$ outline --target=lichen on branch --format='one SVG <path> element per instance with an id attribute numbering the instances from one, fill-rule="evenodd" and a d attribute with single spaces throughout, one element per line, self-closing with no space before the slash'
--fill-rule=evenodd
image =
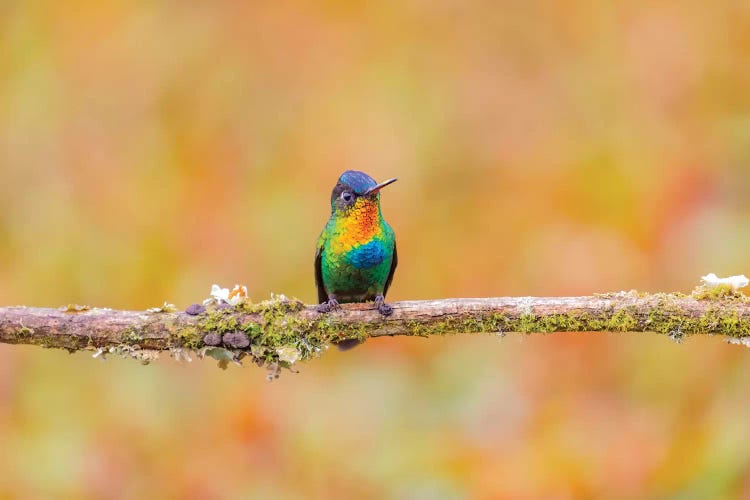
<path id="1" fill-rule="evenodd" d="M 338 311 L 326 314 L 317 313 L 313 307 L 280 295 L 259 303 L 243 301 L 233 305 L 222 303 L 194 304 L 181 313 L 170 307 L 154 308 L 144 312 L 69 306 L 58 309 L 19 307 L 0 308 L 0 342 L 76 350 L 91 350 L 97 358 L 115 354 L 149 362 L 165 350 L 178 359 L 192 359 L 192 353 L 217 358 L 222 366 L 247 359 L 271 369 L 274 377 L 280 370 L 317 356 L 330 344 L 349 339 L 363 340 L 383 336 L 424 336 L 481 333 L 485 334 L 579 332 L 652 332 L 667 335 L 676 341 L 697 334 L 724 335 L 737 343 L 750 344 L 750 299 L 732 286 L 720 284 L 700 287 L 691 294 L 622 292 L 582 297 L 519 297 L 393 302 L 394 314 L 384 319 L 371 304 L 346 304 Z"/>

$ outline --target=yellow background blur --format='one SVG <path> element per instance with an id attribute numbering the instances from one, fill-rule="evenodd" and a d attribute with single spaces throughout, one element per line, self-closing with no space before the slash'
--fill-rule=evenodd
<path id="1" fill-rule="evenodd" d="M 138 310 L 170 301 L 182 307 L 205 297 L 212 283 L 246 283 L 254 300 L 279 292 L 311 302 L 315 299 L 312 266 L 315 239 L 328 215 L 330 190 L 341 170 L 353 168 L 400 181 L 383 192 L 383 212 L 398 236 L 400 264 L 390 296 L 391 300 L 465 296 L 585 294 L 628 289 L 689 291 L 703 273 L 750 274 L 750 4 L 744 1 L 443 1 L 371 2 L 21 1 L 0 1 L 0 304 L 52 306 L 74 303 Z M 214 362 L 177 363 L 166 358 L 151 366 L 29 347 L 0 346 L 0 497 L 342 498 L 653 497 L 711 498 L 750 495 L 750 352 L 715 338 L 694 338 L 679 345 L 656 335 L 565 335 L 376 340 L 345 354 L 334 351 L 270 384 L 258 367 L 217 369 Z"/>

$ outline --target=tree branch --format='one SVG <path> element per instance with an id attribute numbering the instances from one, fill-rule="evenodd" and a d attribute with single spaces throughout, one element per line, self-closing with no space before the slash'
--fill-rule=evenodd
<path id="1" fill-rule="evenodd" d="M 208 351 L 211 355 L 237 360 L 249 355 L 260 364 L 288 367 L 296 361 L 312 357 L 328 343 L 351 339 L 397 335 L 420 336 L 471 333 L 636 332 L 654 332 L 668 335 L 676 340 L 695 334 L 717 334 L 750 345 L 750 298 L 729 288 L 717 288 L 709 292 L 699 289 L 691 295 L 673 294 L 642 294 L 630 292 L 582 297 L 537 298 L 533 297 L 423 300 L 393 303 L 394 314 L 385 319 L 369 304 L 345 304 L 340 311 L 324 315 L 315 312 L 314 307 L 281 296 L 261 303 L 230 306 L 191 307 L 192 315 L 182 312 L 142 312 L 79 308 L 56 309 L 21 307 L 0 307 L 0 343 L 37 345 L 72 350 L 91 349 L 100 353 L 115 352 L 148 361 L 153 351 L 182 352 L 187 349 Z"/>

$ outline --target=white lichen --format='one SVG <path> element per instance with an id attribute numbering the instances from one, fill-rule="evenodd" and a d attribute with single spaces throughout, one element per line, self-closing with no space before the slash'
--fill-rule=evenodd
<path id="1" fill-rule="evenodd" d="M 711 273 L 701 278 L 704 287 L 709 288 L 713 288 L 724 285 L 729 286 L 735 290 L 747 287 L 750 281 L 745 275 L 737 275 L 724 278 L 719 278 L 715 273 Z"/>
<path id="2" fill-rule="evenodd" d="M 223 288 L 216 284 L 212 285 L 212 286 L 209 298 L 203 301 L 204 305 L 225 303 L 234 306 L 248 301 L 248 290 L 246 286 L 236 284 L 233 289 Z"/>
<path id="3" fill-rule="evenodd" d="M 222 369 L 226 369 L 230 361 L 238 366 L 242 366 L 242 364 L 237 356 L 233 351 L 220 347 L 205 347 L 198 352 L 198 357 L 202 359 L 206 356 L 208 356 L 218 361 L 218 366 Z"/>
<path id="4" fill-rule="evenodd" d="M 133 346 L 124 344 L 120 344 L 115 346 L 97 348 L 92 357 L 104 361 L 106 360 L 107 355 L 113 355 L 118 356 L 124 359 L 134 359 L 139 361 L 145 365 L 149 364 L 153 361 L 159 360 L 160 352 L 156 350 L 141 349 L 137 346 Z"/>
<path id="5" fill-rule="evenodd" d="M 129 353 L 130 357 L 136 359 L 144 365 L 148 365 L 153 361 L 159 360 L 160 355 L 159 351 L 153 350 L 147 350 L 134 350 Z"/>
<path id="6" fill-rule="evenodd" d="M 162 306 L 147 309 L 147 312 L 152 313 L 169 313 L 178 311 L 178 308 L 173 304 L 169 303 L 165 301 Z"/>
<path id="7" fill-rule="evenodd" d="M 181 348 L 170 348 L 170 356 L 174 358 L 177 362 L 184 361 L 188 362 L 188 363 L 192 362 L 191 352 L 189 349 Z"/>
<path id="8" fill-rule="evenodd" d="M 729 338 L 725 339 L 725 342 L 730 344 L 737 345 L 743 345 L 746 347 L 750 348 L 750 337 L 746 336 L 742 337 L 736 338 Z"/>
<path id="9" fill-rule="evenodd" d="M 302 355 L 298 349 L 292 345 L 287 345 L 276 349 L 277 355 L 278 353 L 279 361 L 288 363 L 288 364 L 292 365 L 296 362 L 301 359 Z"/>
<path id="10" fill-rule="evenodd" d="M 533 305 L 534 301 L 533 297 L 518 297 L 518 305 L 517 307 L 522 314 L 533 314 Z"/>

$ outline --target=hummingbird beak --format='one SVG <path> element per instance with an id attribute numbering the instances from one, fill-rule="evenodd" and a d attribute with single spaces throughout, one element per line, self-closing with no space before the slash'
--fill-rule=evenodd
<path id="1" fill-rule="evenodd" d="M 363 196 L 366 196 L 377 192 L 383 188 L 391 184 L 396 181 L 397 181 L 397 178 L 392 178 L 381 183 L 369 189 L 365 192 L 364 191 Z"/>

